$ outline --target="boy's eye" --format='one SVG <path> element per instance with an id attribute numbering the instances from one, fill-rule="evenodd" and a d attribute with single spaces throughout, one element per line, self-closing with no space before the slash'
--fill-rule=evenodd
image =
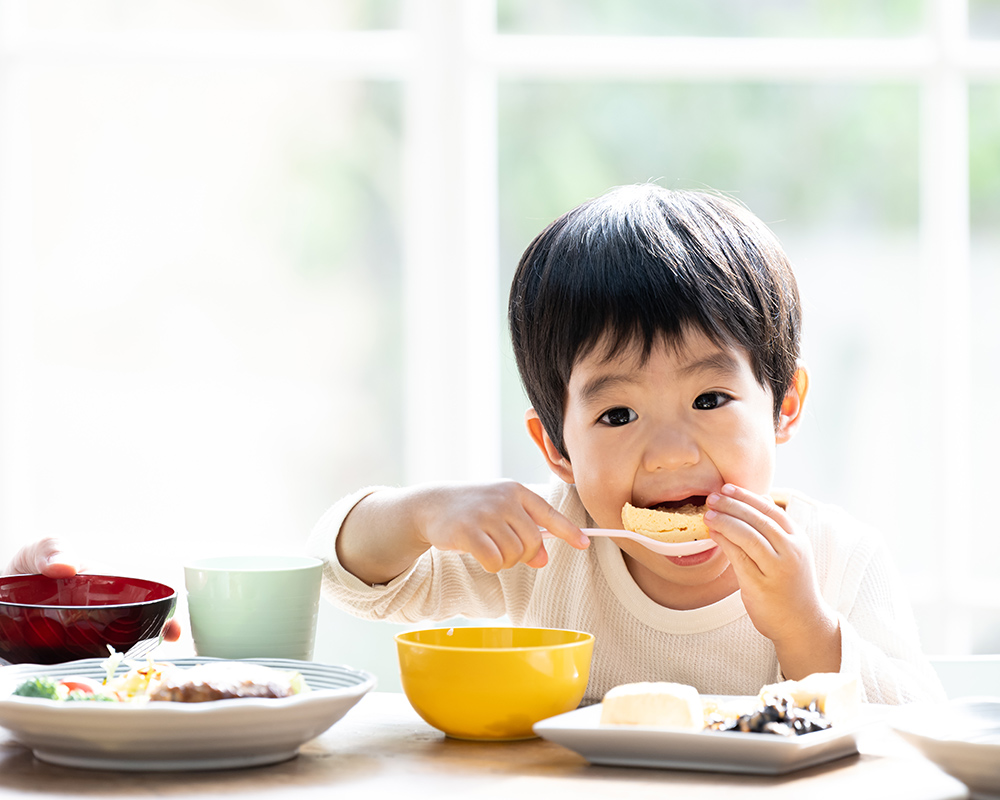
<path id="1" fill-rule="evenodd" d="M 608 425 L 617 427 L 627 424 L 637 419 L 637 414 L 632 409 L 624 407 L 620 407 L 609 410 L 600 417 L 600 421 Z"/>
<path id="2" fill-rule="evenodd" d="M 729 402 L 732 398 L 728 395 L 721 392 L 707 392 L 697 397 L 693 403 L 693 407 L 698 410 L 711 410 L 722 406 Z"/>

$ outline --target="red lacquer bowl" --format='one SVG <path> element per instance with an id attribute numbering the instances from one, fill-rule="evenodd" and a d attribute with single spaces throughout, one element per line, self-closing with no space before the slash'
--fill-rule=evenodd
<path id="1" fill-rule="evenodd" d="M 0 658 L 12 663 L 50 664 L 77 659 L 109 656 L 108 645 L 132 658 L 141 656 L 161 642 L 163 625 L 172 616 L 176 603 L 176 592 L 166 585 L 137 578 L 83 574 L 68 578 L 51 578 L 41 575 L 0 576 Z"/>

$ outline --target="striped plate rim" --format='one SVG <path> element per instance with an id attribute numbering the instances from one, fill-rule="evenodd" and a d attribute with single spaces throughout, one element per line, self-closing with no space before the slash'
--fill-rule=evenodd
<path id="1" fill-rule="evenodd" d="M 375 680 L 373 676 L 366 671 L 343 665 L 336 665 L 290 659 L 267 659 L 263 658 L 233 659 L 196 657 L 182 658 L 154 659 L 154 663 L 168 663 L 183 668 L 190 668 L 200 664 L 219 662 L 248 663 L 280 670 L 296 671 L 300 673 L 311 690 L 334 690 L 356 687 Z M 81 676 L 99 680 L 105 677 L 104 659 L 94 658 L 48 665 L 20 664 L 0 668 L 0 676 L 29 678 L 39 676 L 58 678 Z M 117 673 L 122 675 L 129 662 L 124 662 Z"/>

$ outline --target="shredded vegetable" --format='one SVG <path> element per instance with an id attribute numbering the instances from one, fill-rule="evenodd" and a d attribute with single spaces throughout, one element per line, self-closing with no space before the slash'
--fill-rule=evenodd
<path id="1" fill-rule="evenodd" d="M 95 701 L 129 703 L 143 703 L 154 701 L 198 702 L 246 697 L 280 698 L 310 691 L 300 673 L 237 662 L 217 662 L 184 669 L 168 663 L 157 663 L 150 659 L 144 664 L 126 662 L 129 671 L 115 677 L 123 661 L 121 654 L 112 651 L 111 656 L 101 664 L 107 674 L 102 682 L 81 676 L 56 679 L 44 676 L 34 677 L 23 682 L 13 691 L 14 696 L 40 698 L 58 701 Z"/>

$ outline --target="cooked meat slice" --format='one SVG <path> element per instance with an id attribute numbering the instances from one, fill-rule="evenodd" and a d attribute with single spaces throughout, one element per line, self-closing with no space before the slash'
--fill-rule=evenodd
<path id="1" fill-rule="evenodd" d="M 220 662 L 199 665 L 190 669 L 164 674 L 161 683 L 150 695 L 150 701 L 198 702 L 251 697 L 274 698 L 286 697 L 294 693 L 291 684 L 291 674 L 258 665 L 233 662 Z"/>

